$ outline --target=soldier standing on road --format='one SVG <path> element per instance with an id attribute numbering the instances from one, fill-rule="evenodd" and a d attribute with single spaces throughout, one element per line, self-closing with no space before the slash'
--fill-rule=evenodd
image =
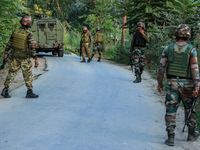
<path id="1" fill-rule="evenodd" d="M 26 85 L 28 90 L 26 96 L 26 98 L 36 98 L 39 96 L 35 94 L 34 94 L 32 90 L 33 86 L 32 85 L 32 72 L 31 67 L 32 69 L 32 63 L 30 59 L 31 55 L 35 60 L 35 67 L 36 69 L 38 65 L 38 61 L 36 55 L 35 47 L 33 39 L 33 33 L 28 30 L 32 25 L 32 20 L 30 16 L 24 16 L 20 21 L 20 22 L 22 26 L 19 28 L 15 29 L 15 31 L 13 32 L 7 45 L 4 54 L 4 59 L 7 59 L 7 56 L 11 48 L 12 50 L 12 55 L 9 72 L 5 81 L 4 86 L 5 86 L 1 94 L 4 98 L 8 98 L 12 97 L 8 94 L 9 87 L 12 83 L 19 69 L 21 68 Z"/>
<path id="2" fill-rule="evenodd" d="M 88 30 L 87 32 L 87 27 L 83 26 L 85 27 L 82 28 L 83 32 L 81 35 L 81 39 L 80 43 L 81 47 L 83 60 L 80 62 L 86 62 L 85 59 L 85 52 L 86 52 L 89 59 L 88 59 L 87 63 L 90 63 L 91 59 L 90 54 L 90 49 L 92 42 L 92 37 L 90 32 Z"/>
<path id="3" fill-rule="evenodd" d="M 180 24 L 175 32 L 176 39 L 175 43 L 171 44 L 165 48 L 162 54 L 162 57 L 160 61 L 158 73 L 158 90 L 160 94 L 163 89 L 163 85 L 162 85 L 164 73 L 166 67 L 167 83 L 167 92 L 165 104 L 166 106 L 165 123 L 166 121 L 166 130 L 168 134 L 168 138 L 165 142 L 165 144 L 170 146 L 174 146 L 174 138 L 175 134 L 174 132 L 176 125 L 176 113 L 180 103 L 182 100 L 185 110 L 185 118 L 187 118 L 190 108 L 193 102 L 192 97 L 197 97 L 199 90 L 199 70 L 197 58 L 197 52 L 195 48 L 191 44 L 187 44 L 186 41 L 191 37 L 190 28 L 185 24 Z M 187 125 L 188 127 L 188 134 L 187 141 L 193 141 L 199 137 L 199 133 L 195 129 L 197 125 L 196 120 L 197 117 L 194 108 L 191 115 L 191 116 Z"/>
<path id="4" fill-rule="evenodd" d="M 130 53 L 130 57 L 133 57 L 135 68 L 135 73 L 136 79 L 132 82 L 137 83 L 141 82 L 141 75 L 144 69 L 145 52 L 146 41 L 147 42 L 151 41 L 150 40 L 148 34 L 148 32 L 144 31 L 145 27 L 145 24 L 141 22 L 140 21 L 137 25 L 138 28 L 133 35 L 133 38 L 131 44 Z"/>
<path id="5" fill-rule="evenodd" d="M 104 34 L 100 33 L 100 27 L 97 27 L 96 30 L 95 38 L 93 46 L 93 52 L 91 57 L 91 61 L 96 52 L 98 49 L 99 57 L 98 58 L 98 62 L 102 61 L 101 60 L 101 55 L 103 48 L 103 44 L 104 40 L 103 35 Z"/>

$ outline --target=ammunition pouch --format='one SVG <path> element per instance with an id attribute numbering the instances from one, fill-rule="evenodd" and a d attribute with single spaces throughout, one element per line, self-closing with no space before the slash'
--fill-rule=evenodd
<path id="1" fill-rule="evenodd" d="M 13 50 L 12 55 L 13 58 L 26 58 L 30 57 L 30 53 L 28 47 L 28 38 L 29 32 L 27 31 L 22 30 L 18 29 L 16 29 L 13 34 L 13 36 L 12 34 L 13 40 L 11 46 Z"/>

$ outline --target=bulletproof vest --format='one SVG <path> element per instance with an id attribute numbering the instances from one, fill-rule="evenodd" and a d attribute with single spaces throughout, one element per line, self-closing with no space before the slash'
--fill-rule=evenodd
<path id="1" fill-rule="evenodd" d="M 147 46 L 146 45 L 146 41 L 141 33 L 140 33 L 137 29 L 135 33 L 134 46 L 143 47 Z M 146 35 L 146 31 L 144 31 L 145 36 Z"/>
<path id="2" fill-rule="evenodd" d="M 97 33 L 97 42 L 99 43 L 103 42 L 103 37 L 102 33 Z"/>
<path id="3" fill-rule="evenodd" d="M 13 36 L 12 34 L 13 40 L 11 45 L 13 49 L 12 57 L 15 58 L 25 58 L 29 57 L 28 46 L 28 38 L 29 32 L 22 29 L 20 30 L 21 29 L 16 29 L 13 34 Z"/>
<path id="4" fill-rule="evenodd" d="M 170 75 L 182 77 L 191 78 L 190 58 L 190 53 L 193 47 L 193 45 L 189 44 L 183 45 L 185 46 L 180 46 L 176 44 L 171 44 L 170 46 L 169 44 L 168 60 L 167 71 L 167 75 Z"/>
<path id="5" fill-rule="evenodd" d="M 89 43 L 90 42 L 89 33 L 82 33 L 81 38 L 82 43 Z"/>

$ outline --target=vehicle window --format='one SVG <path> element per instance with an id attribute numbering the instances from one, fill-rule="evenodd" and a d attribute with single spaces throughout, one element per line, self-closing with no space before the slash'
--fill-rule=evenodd
<path id="1" fill-rule="evenodd" d="M 40 25 L 39 23 L 39 29 L 40 27 L 41 31 L 44 31 L 45 25 L 45 23 L 41 23 Z"/>
<path id="2" fill-rule="evenodd" d="M 52 32 L 55 24 L 53 23 L 50 23 L 49 22 L 48 27 Z"/>

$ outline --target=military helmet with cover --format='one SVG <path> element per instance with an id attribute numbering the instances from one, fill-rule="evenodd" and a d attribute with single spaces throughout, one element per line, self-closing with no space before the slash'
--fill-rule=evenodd
<path id="1" fill-rule="evenodd" d="M 138 22 L 137 25 L 137 27 L 143 27 L 141 28 L 145 29 L 145 24 L 142 22 Z"/>
<path id="2" fill-rule="evenodd" d="M 29 28 L 32 26 L 32 18 L 30 16 L 26 15 L 25 17 L 24 15 L 20 21 L 21 25 L 26 27 Z"/>
<path id="3" fill-rule="evenodd" d="M 82 30 L 85 31 L 83 30 L 87 31 L 87 27 L 85 26 L 83 26 Z"/>
<path id="4" fill-rule="evenodd" d="M 175 31 L 175 36 L 178 37 L 189 38 L 187 39 L 191 38 L 191 31 L 190 27 L 186 24 L 180 24 Z"/>
<path id="5" fill-rule="evenodd" d="M 100 31 L 100 27 L 96 27 L 96 31 Z"/>

